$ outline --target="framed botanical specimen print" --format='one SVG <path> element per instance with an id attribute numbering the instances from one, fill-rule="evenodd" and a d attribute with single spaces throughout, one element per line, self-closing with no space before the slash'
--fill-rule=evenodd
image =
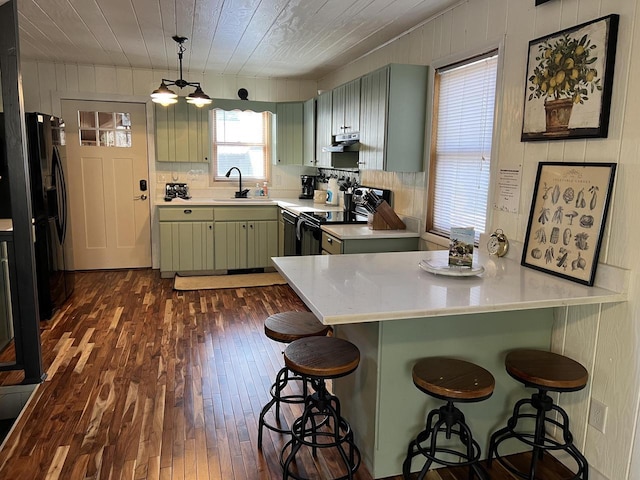
<path id="1" fill-rule="evenodd" d="M 522 265 L 572 280 L 589 286 L 593 285 L 613 184 L 616 167 L 615 163 L 581 163 L 541 162 L 538 166 L 535 186 L 522 257 Z"/>

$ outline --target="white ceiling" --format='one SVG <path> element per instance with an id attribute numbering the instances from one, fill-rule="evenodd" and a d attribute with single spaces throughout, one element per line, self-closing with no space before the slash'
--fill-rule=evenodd
<path id="1" fill-rule="evenodd" d="M 176 34 L 189 38 L 184 59 L 184 71 L 207 72 L 252 76 L 319 78 L 411 28 L 461 0 L 18 0 L 21 58 L 46 61 L 161 69 L 177 69 L 177 47 L 171 37 Z"/>

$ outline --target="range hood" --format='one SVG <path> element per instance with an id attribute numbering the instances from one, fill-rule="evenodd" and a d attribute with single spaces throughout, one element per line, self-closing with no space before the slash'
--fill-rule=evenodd
<path id="1" fill-rule="evenodd" d="M 352 132 L 333 136 L 333 141 L 331 145 L 322 148 L 323 152 L 339 153 L 346 152 L 356 152 L 359 150 L 360 132 Z"/>

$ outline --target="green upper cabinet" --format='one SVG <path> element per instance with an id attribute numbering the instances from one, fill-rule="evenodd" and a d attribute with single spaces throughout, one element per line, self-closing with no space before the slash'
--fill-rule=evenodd
<path id="1" fill-rule="evenodd" d="M 180 97 L 178 103 L 166 107 L 155 104 L 155 117 L 156 159 L 160 162 L 208 162 L 210 157 L 209 110 L 188 104 L 184 97 Z"/>
<path id="2" fill-rule="evenodd" d="M 331 154 L 322 150 L 326 146 L 331 145 L 332 140 L 331 136 L 332 126 L 332 91 L 325 91 L 317 97 L 316 102 L 316 166 L 321 167 L 331 167 Z"/>
<path id="3" fill-rule="evenodd" d="M 362 77 L 360 135 L 360 168 L 364 170 L 383 170 L 393 172 L 423 172 L 428 72 L 428 66 L 391 64 Z"/>
<path id="4" fill-rule="evenodd" d="M 312 98 L 304 102 L 303 111 L 303 146 L 304 150 L 303 155 L 303 165 L 308 166 L 316 166 L 316 134 L 315 130 L 316 120 L 316 99 Z"/>
<path id="5" fill-rule="evenodd" d="M 284 102 L 276 104 L 276 127 L 277 131 L 276 142 L 276 152 L 275 165 L 302 165 L 303 159 L 303 129 L 304 107 L 303 102 Z"/>
<path id="6" fill-rule="evenodd" d="M 359 78 L 333 89 L 332 98 L 332 134 L 335 135 L 352 132 L 358 132 L 360 128 L 360 78 Z"/>

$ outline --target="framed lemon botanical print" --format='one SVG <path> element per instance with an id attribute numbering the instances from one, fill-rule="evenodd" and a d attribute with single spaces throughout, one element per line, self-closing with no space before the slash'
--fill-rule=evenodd
<path id="1" fill-rule="evenodd" d="M 590 286 L 594 283 L 599 254 L 613 186 L 616 164 L 605 163 L 540 162 L 538 168 L 522 257 L 522 265 L 572 280 Z"/>
<path id="2" fill-rule="evenodd" d="M 597 137 L 607 137 L 608 130 L 619 16 L 613 14 L 533 40 L 529 44 L 525 91 L 523 124 L 521 140 L 526 141 Z"/>

